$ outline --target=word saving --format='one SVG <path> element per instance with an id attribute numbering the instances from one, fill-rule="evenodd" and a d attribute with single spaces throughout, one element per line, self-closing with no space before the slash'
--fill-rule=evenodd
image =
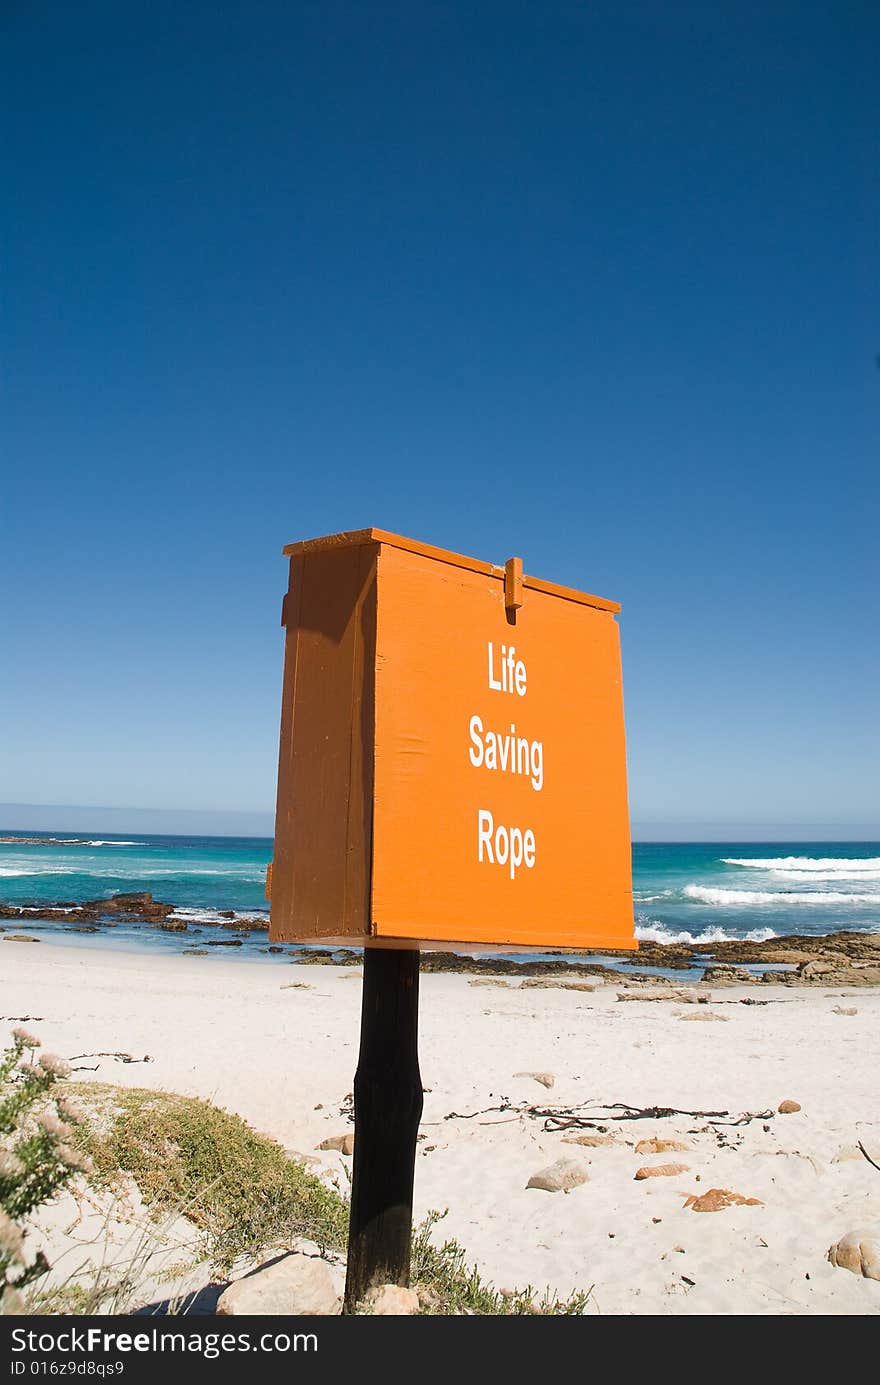
<path id="1" fill-rule="evenodd" d="M 541 792 L 544 782 L 543 742 L 518 735 L 515 723 L 511 722 L 509 731 L 485 730 L 482 718 L 475 714 L 469 721 L 470 746 L 467 753 L 474 767 L 529 777 L 534 792 Z M 519 868 L 534 869 L 537 848 L 533 829 L 496 824 L 491 810 L 480 808 L 477 815 L 478 862 L 504 867 L 513 881 Z M 526 697 L 528 683 L 525 661 L 516 658 L 516 647 L 501 645 L 497 665 L 493 642 L 488 642 L 488 687 L 492 691 L 519 697 Z"/>

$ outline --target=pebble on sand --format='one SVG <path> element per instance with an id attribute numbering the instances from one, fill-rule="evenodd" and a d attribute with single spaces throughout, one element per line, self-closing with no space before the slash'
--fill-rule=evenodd
<path id="1" fill-rule="evenodd" d="M 552 1088 L 555 1084 L 555 1077 L 553 1073 L 542 1071 L 521 1071 L 513 1074 L 514 1078 L 530 1078 L 546 1088 Z"/>
<path id="2" fill-rule="evenodd" d="M 259 1316 L 313 1315 L 338 1315 L 341 1311 L 341 1300 L 326 1262 L 316 1257 L 300 1254 L 291 1254 L 263 1266 L 231 1284 L 220 1296 L 215 1310 L 218 1315 Z"/>
<path id="3" fill-rule="evenodd" d="M 552 1192 L 568 1192 L 586 1182 L 589 1176 L 586 1167 L 576 1160 L 562 1158 L 532 1175 L 525 1187 Z"/>
<path id="4" fill-rule="evenodd" d="M 638 1181 L 655 1177 L 673 1177 L 689 1171 L 689 1166 L 679 1163 L 670 1163 L 654 1166 L 644 1166 L 639 1168 L 633 1178 Z"/>
<path id="5" fill-rule="evenodd" d="M 872 1229 L 855 1230 L 848 1233 L 828 1249 L 827 1258 L 832 1265 L 849 1270 L 854 1273 L 873 1280 L 880 1281 L 880 1226 Z"/>
<path id="6" fill-rule="evenodd" d="M 563 1137 L 562 1143 L 572 1144 L 593 1148 L 613 1146 L 617 1144 L 616 1136 L 609 1134 L 596 1134 L 589 1133 L 585 1134 Z"/>
<path id="7" fill-rule="evenodd" d="M 692 1194 L 685 1200 L 684 1207 L 697 1212 L 713 1212 L 723 1210 L 731 1206 L 764 1206 L 763 1202 L 759 1199 L 746 1197 L 741 1194 L 724 1189 L 712 1188 L 702 1195 Z"/>
<path id="8" fill-rule="evenodd" d="M 669 1152 L 683 1152 L 691 1150 L 693 1147 L 690 1143 L 672 1138 L 668 1139 L 662 1139 L 655 1136 L 637 1141 L 634 1152 L 638 1154 L 657 1154 Z"/>
<path id="9" fill-rule="evenodd" d="M 325 1151 L 338 1151 L 343 1155 L 349 1157 L 353 1155 L 354 1145 L 354 1135 L 351 1131 L 344 1134 L 328 1137 L 319 1144 L 318 1149 Z"/>
<path id="10" fill-rule="evenodd" d="M 520 989 L 533 989 L 537 988 L 544 989 L 550 988 L 555 989 L 563 989 L 581 992 L 593 992 L 597 990 L 597 985 L 583 981 L 548 978 L 528 978 L 522 981 Z"/>
<path id="11" fill-rule="evenodd" d="M 416 1290 L 398 1285 L 388 1283 L 375 1287 L 369 1291 L 362 1304 L 368 1311 L 377 1316 L 397 1316 L 417 1314 L 421 1306 L 419 1296 Z"/>
<path id="12" fill-rule="evenodd" d="M 802 1109 L 800 1103 L 790 1099 L 786 1099 L 781 1102 L 778 1107 L 778 1113 L 783 1114 L 787 1114 L 799 1112 Z"/>

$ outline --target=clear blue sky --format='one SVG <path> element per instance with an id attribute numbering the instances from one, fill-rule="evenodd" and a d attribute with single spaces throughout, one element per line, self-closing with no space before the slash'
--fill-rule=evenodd
<path id="1" fill-rule="evenodd" d="M 370 523 L 492 560 L 522 554 L 528 572 L 621 599 L 632 812 L 640 833 L 880 835 L 878 740 L 878 177 L 880 11 L 873 2 L 673 3 L 400 0 L 396 3 L 194 0 L 149 4 L 7 0 L 1 9 L 4 197 L 0 801 L 272 812 L 281 670 L 282 543 Z"/>

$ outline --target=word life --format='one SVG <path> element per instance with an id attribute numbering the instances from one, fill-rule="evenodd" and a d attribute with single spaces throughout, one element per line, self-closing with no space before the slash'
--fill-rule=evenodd
<path id="1" fill-rule="evenodd" d="M 543 741 L 518 734 L 516 724 L 511 721 L 505 730 L 486 729 L 482 716 L 475 714 L 469 720 L 469 761 L 474 768 L 527 777 L 533 790 L 540 793 L 544 785 L 544 764 Z M 477 850 L 479 862 L 504 867 L 513 881 L 519 868 L 534 869 L 537 849 L 533 828 L 497 823 L 491 809 L 479 808 L 477 812 Z M 488 689 L 493 692 L 523 698 L 527 695 L 528 677 L 524 659 L 516 657 L 516 647 L 502 644 L 497 655 L 492 641 L 487 646 Z"/>

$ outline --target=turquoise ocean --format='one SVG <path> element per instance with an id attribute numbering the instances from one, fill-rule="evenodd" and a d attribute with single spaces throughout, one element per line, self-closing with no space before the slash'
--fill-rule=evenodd
<path id="1" fill-rule="evenodd" d="M 224 910 L 257 919 L 267 916 L 263 881 L 272 850 L 271 839 L 218 837 L 146 836 L 135 837 L 21 833 L 40 840 L 0 842 L 0 902 L 27 907 L 27 933 L 80 947 L 179 950 L 231 935 L 221 930 Z M 633 848 L 634 904 L 638 936 L 649 941 L 709 943 L 726 939 L 763 939 L 792 933 L 821 934 L 841 929 L 880 932 L 880 843 L 844 842 L 636 843 Z M 135 891 L 150 891 L 156 899 L 176 905 L 176 914 L 187 920 L 187 932 L 171 934 L 143 924 L 122 925 L 90 934 L 72 931 L 61 921 L 41 920 L 41 909 Z M 232 955 L 277 960 L 268 951 L 265 931 L 248 934 Z M 26 921 L 4 921 L 4 927 L 21 930 Z M 214 955 L 231 955 L 226 947 L 213 949 Z"/>

